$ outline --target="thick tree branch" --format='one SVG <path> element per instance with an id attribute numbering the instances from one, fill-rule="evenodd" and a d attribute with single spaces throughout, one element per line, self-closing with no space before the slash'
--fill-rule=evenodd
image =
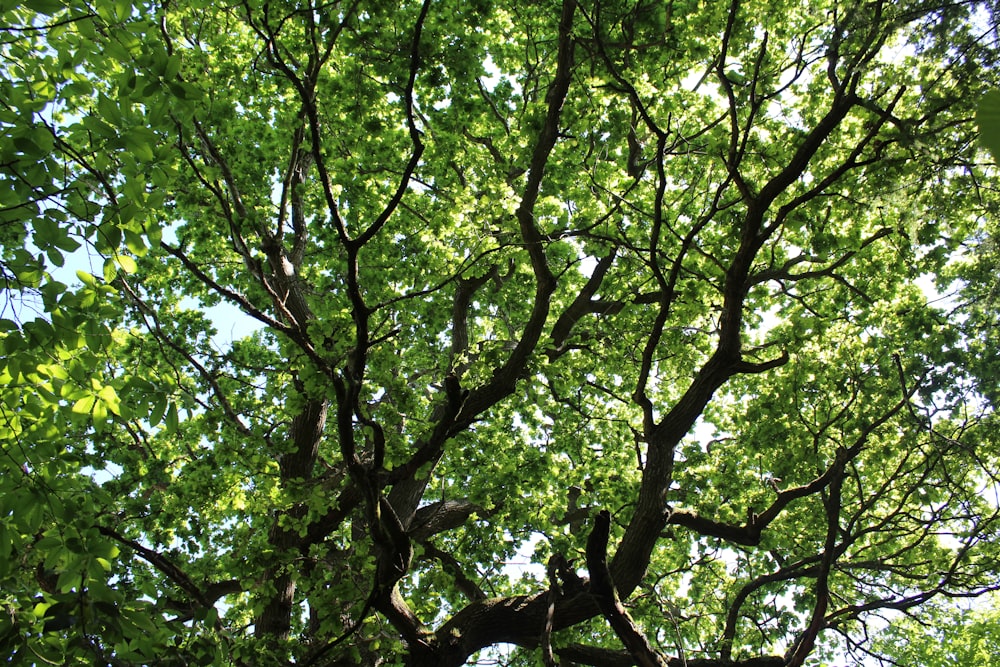
<path id="1" fill-rule="evenodd" d="M 457 586 L 470 601 L 483 601 L 489 598 L 486 593 L 467 575 L 459 562 L 450 554 L 441 550 L 429 541 L 425 540 L 421 542 L 424 551 L 425 557 L 434 559 L 440 562 L 443 569 L 455 579 Z"/>
<path id="2" fill-rule="evenodd" d="M 801 667 L 814 648 L 816 639 L 824 626 L 826 611 L 830 603 L 829 577 L 834 563 L 838 555 L 836 546 L 840 530 L 841 494 L 845 465 L 847 461 L 846 455 L 838 455 L 833 478 L 830 485 L 828 497 L 824 499 L 827 517 L 827 530 L 823 554 L 819 564 L 814 593 L 815 599 L 813 611 L 809 624 L 799 638 L 787 661 L 787 667 Z"/>
<path id="3" fill-rule="evenodd" d="M 665 667 L 666 663 L 657 653 L 629 616 L 618 597 L 607 563 L 607 549 L 610 527 L 610 513 L 603 509 L 595 519 L 594 527 L 587 541 L 586 556 L 591 579 L 590 591 L 594 596 L 604 616 L 636 662 L 641 667 Z"/>
<path id="4" fill-rule="evenodd" d="M 479 517 L 488 518 L 493 512 L 467 500 L 443 500 L 422 507 L 415 512 L 414 517 L 408 529 L 409 536 L 418 541 L 423 541 L 435 535 L 452 529 L 463 524 L 474 514 Z"/>
<path id="5" fill-rule="evenodd" d="M 608 254 L 599 259 L 590 277 L 571 304 L 560 316 L 552 328 L 551 335 L 553 350 L 549 353 L 550 359 L 558 358 L 567 348 L 567 341 L 575 324 L 586 315 L 597 312 L 614 312 L 615 306 L 594 301 L 594 297 L 599 291 L 608 272 L 615 260 L 617 249 L 613 248 Z"/>
<path id="6" fill-rule="evenodd" d="M 124 546 L 128 547 L 175 583 L 197 603 L 202 608 L 211 608 L 221 597 L 244 590 L 242 584 L 235 580 L 213 583 L 203 587 L 196 585 L 185 572 L 164 556 L 155 550 L 147 548 L 135 541 L 125 537 L 116 531 L 105 526 L 98 525 L 97 529 L 101 534 L 110 537 Z"/>
<path id="7" fill-rule="evenodd" d="M 632 667 L 640 664 L 626 651 L 601 648 L 582 645 L 570 645 L 554 650 L 559 657 L 572 663 L 597 667 Z M 784 667 L 785 662 L 782 656 L 762 656 L 733 661 L 724 659 L 702 658 L 684 659 L 677 657 L 671 657 L 666 662 L 667 667 Z"/>

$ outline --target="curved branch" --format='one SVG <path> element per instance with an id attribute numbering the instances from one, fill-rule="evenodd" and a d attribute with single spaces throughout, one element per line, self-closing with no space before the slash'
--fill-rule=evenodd
<path id="1" fill-rule="evenodd" d="M 286 334 L 291 334 L 292 328 L 268 315 L 257 307 L 245 296 L 220 284 L 210 276 L 195 262 L 191 260 L 183 250 L 161 241 L 160 247 L 169 254 L 177 259 L 202 283 L 234 305 L 249 316 L 257 320 L 268 327 Z"/>
<path id="2" fill-rule="evenodd" d="M 607 549 L 610 527 L 610 513 L 606 510 L 602 510 L 595 519 L 595 524 L 586 544 L 586 559 L 591 578 L 590 591 L 597 601 L 602 613 L 636 662 L 641 667 L 666 667 L 666 663 L 658 654 L 630 617 L 618 597 L 607 563 Z"/>
<path id="3" fill-rule="evenodd" d="M 819 564 L 815 588 L 815 604 L 810 622 L 798 640 L 787 662 L 787 667 L 801 667 L 814 648 L 816 638 L 824 626 L 826 611 L 829 605 L 829 576 L 838 554 L 836 546 L 839 533 L 839 516 L 841 508 L 841 492 L 844 475 L 845 460 L 838 456 L 838 460 L 828 496 L 824 503 L 827 515 L 827 531 L 823 554 Z"/>
<path id="4" fill-rule="evenodd" d="M 414 87 L 420 63 L 419 52 L 422 31 L 432 0 L 424 0 L 414 28 L 410 52 L 410 66 L 408 79 L 405 88 L 403 98 L 405 100 L 407 125 L 413 149 L 396 190 L 383 210 L 372 224 L 351 243 L 357 246 L 362 246 L 372 239 L 382 228 L 397 208 L 409 186 L 411 177 L 419 163 L 424 147 L 422 140 L 422 133 L 416 126 L 414 110 Z"/>
<path id="5" fill-rule="evenodd" d="M 211 608 L 221 597 L 244 590 L 237 580 L 212 583 L 204 587 L 199 587 L 189 578 L 187 574 L 163 555 L 136 542 L 105 526 L 97 525 L 97 530 L 104 535 L 131 549 L 144 560 L 149 563 L 188 594 L 203 608 Z"/>

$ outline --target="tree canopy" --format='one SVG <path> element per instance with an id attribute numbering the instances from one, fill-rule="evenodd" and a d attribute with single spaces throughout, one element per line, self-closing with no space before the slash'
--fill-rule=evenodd
<path id="1" fill-rule="evenodd" d="M 974 598 L 1000 587 L 997 268 L 997 175 L 976 138 L 979 101 L 1000 83 L 998 32 L 989 3 L 928 0 L 594 1 L 161 0 L 0 2 L 0 268 L 3 278 L 0 432 L 0 646 L 11 664 L 461 665 L 479 660 L 515 665 L 808 665 L 843 655 L 901 657 L 890 641 L 868 641 L 887 623 L 948 598 Z"/>
<path id="2" fill-rule="evenodd" d="M 892 656 L 893 665 L 921 665 L 927 667 L 945 667 L 949 665 L 972 664 L 992 665 L 1000 661 L 1000 625 L 995 595 L 991 597 L 992 608 L 984 605 L 977 609 L 943 606 L 935 602 L 921 609 L 919 617 L 907 619 L 889 626 L 875 638 L 876 649 Z"/>

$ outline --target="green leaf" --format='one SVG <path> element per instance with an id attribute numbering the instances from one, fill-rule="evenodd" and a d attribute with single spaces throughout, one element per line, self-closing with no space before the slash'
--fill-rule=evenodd
<path id="1" fill-rule="evenodd" d="M 82 582 L 80 570 L 83 563 L 81 560 L 73 561 L 72 566 L 59 573 L 56 584 L 56 589 L 61 593 L 79 592 L 79 588 Z"/>
<path id="2" fill-rule="evenodd" d="M 99 399 L 103 402 L 111 413 L 118 415 L 120 414 L 120 400 L 114 388 L 109 385 L 105 385 L 99 390 L 98 395 Z"/>
<path id="3" fill-rule="evenodd" d="M 153 395 L 151 407 L 148 419 L 151 426 L 157 426 L 163 419 L 164 415 L 166 412 L 168 403 L 166 397 L 162 394 L 158 393 Z"/>
<path id="4" fill-rule="evenodd" d="M 113 258 L 107 258 L 103 264 L 103 278 L 106 283 L 110 283 L 114 281 L 118 273 L 118 262 Z"/>
<path id="5" fill-rule="evenodd" d="M 80 270 L 76 270 L 76 275 L 81 281 L 86 286 L 90 288 L 97 288 L 97 283 L 96 278 L 88 272 Z"/>
<path id="6" fill-rule="evenodd" d="M 121 610 L 121 614 L 122 618 L 144 632 L 152 634 L 156 633 L 158 629 L 154 623 L 147 617 L 151 610 L 134 610 L 125 608 Z"/>
<path id="7" fill-rule="evenodd" d="M 171 402 L 166 412 L 165 421 L 165 428 L 168 433 L 175 433 L 179 425 L 179 417 L 176 403 Z"/>
<path id="8" fill-rule="evenodd" d="M 121 107 L 109 97 L 103 93 L 98 96 L 97 107 L 100 114 L 105 121 L 111 126 L 121 123 L 122 119 Z"/>
<path id="9" fill-rule="evenodd" d="M 137 265 L 134 259 L 128 255 L 118 254 L 116 258 L 117 263 L 121 270 L 128 274 L 136 273 L 137 269 Z"/>
<path id="10" fill-rule="evenodd" d="M 74 414 L 87 415 L 91 415 L 97 400 L 95 396 L 86 396 L 79 399 L 72 406 L 71 410 Z"/>
<path id="11" fill-rule="evenodd" d="M 996 162 L 1000 163 L 1000 90 L 992 90 L 983 95 L 976 112 L 976 119 L 980 132 L 980 140 L 983 146 L 988 149 Z"/>
<path id="12" fill-rule="evenodd" d="M 142 235 L 135 232 L 130 229 L 124 231 L 126 248 L 132 253 L 138 256 L 144 256 L 147 252 L 147 248 L 145 244 L 145 239 Z M 134 273 L 136 269 L 134 267 L 129 273 Z"/>
<path id="13" fill-rule="evenodd" d="M 47 15 L 54 15 L 63 9 L 66 5 L 60 0 L 27 0 L 24 5 L 29 9 Z"/>

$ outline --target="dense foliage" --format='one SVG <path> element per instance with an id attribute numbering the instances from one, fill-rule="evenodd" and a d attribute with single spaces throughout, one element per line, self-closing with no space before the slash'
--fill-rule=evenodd
<path id="1" fill-rule="evenodd" d="M 996 596 L 991 596 L 975 609 L 932 603 L 920 609 L 919 616 L 897 621 L 883 630 L 875 639 L 875 649 L 891 655 L 895 665 L 920 665 L 924 667 L 947 667 L 953 665 L 993 665 L 1000 662 L 1000 609 L 996 605 Z"/>
<path id="2" fill-rule="evenodd" d="M 988 4 L 920 0 L 445 2 L 202 0 L 0 2 L 0 267 L 5 283 L 0 335 L 0 646 L 11 664 L 459 665 L 478 659 L 516 665 L 804 665 L 847 654 L 904 658 L 898 643 L 877 632 L 946 598 L 974 598 L 1000 586 L 997 428 L 997 188 L 974 124 L 994 117 L 979 101 L 998 81 L 998 31 Z"/>

